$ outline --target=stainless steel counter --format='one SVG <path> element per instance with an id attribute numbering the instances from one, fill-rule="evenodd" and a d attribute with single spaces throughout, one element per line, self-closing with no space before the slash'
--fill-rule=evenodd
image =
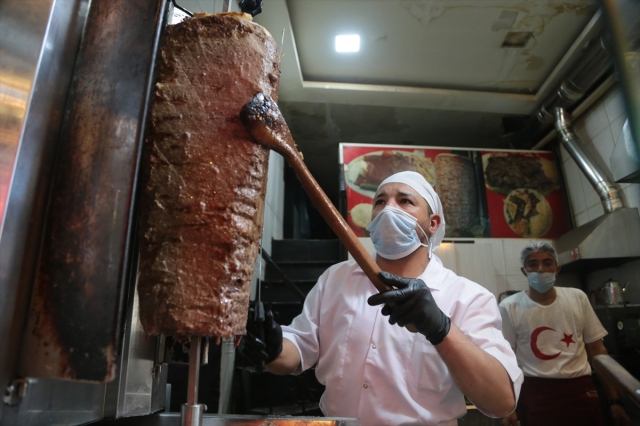
<path id="1" fill-rule="evenodd" d="M 360 420 L 353 418 L 335 418 L 313 417 L 271 416 L 227 415 L 208 415 L 204 414 L 202 426 L 271 426 L 275 425 L 280 426 L 360 426 Z M 94 426 L 178 426 L 180 423 L 180 417 L 179 413 L 160 413 L 148 416 L 124 418 L 116 420 L 103 420 L 97 423 L 91 424 Z"/>

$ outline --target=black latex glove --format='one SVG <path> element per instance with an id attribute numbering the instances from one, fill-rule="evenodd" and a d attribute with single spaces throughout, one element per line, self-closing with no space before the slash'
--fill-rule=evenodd
<path id="1" fill-rule="evenodd" d="M 434 345 L 441 343 L 450 330 L 450 318 L 445 315 L 436 304 L 429 289 L 422 280 L 415 278 L 407 278 L 385 272 L 381 272 L 379 276 L 385 284 L 396 289 L 373 295 L 367 300 L 370 306 L 385 304 L 381 312 L 384 316 L 390 316 L 389 323 L 398 325 L 403 327 L 409 324 L 413 324 L 417 331 L 422 334 Z"/>
<path id="2" fill-rule="evenodd" d="M 253 364 L 254 364 L 259 371 L 263 370 L 265 365 L 276 359 L 282 351 L 283 340 L 281 327 L 275 320 L 272 310 L 266 310 L 264 322 L 256 322 L 253 314 L 253 310 L 250 310 L 247 326 L 247 335 L 243 336 L 238 348 L 241 354 Z"/>

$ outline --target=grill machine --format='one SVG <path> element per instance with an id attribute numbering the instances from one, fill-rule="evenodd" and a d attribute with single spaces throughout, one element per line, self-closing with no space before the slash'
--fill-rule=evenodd
<path id="1" fill-rule="evenodd" d="M 153 82 L 154 65 L 161 32 L 174 16 L 184 15 L 168 0 L 3 0 L 0 4 L 0 264 L 0 332 L 5 339 L 0 351 L 0 384 L 6 388 L 0 408 L 0 425 L 78 425 L 101 420 L 118 425 L 187 425 L 266 424 L 266 416 L 202 415 L 204 406 L 196 402 L 201 337 L 191 338 L 189 392 L 181 413 L 161 413 L 167 399 L 167 362 L 163 337 L 146 337 L 138 319 L 135 205 L 139 154 Z M 274 424 L 357 425 L 354 419 L 267 418 Z M 237 4 L 226 0 L 224 7 Z"/>

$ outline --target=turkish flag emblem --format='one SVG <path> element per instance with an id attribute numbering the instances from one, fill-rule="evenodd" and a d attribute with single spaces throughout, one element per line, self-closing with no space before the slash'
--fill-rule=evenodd
<path id="1" fill-rule="evenodd" d="M 538 359 L 545 360 L 551 360 L 559 356 L 562 353 L 560 352 L 551 355 L 545 354 L 539 349 L 537 341 L 540 334 L 545 331 L 549 330 L 555 332 L 555 330 L 549 327 L 543 326 L 544 327 L 539 327 L 534 330 L 531 335 L 530 346 L 533 353 Z M 562 340 L 565 341 L 567 336 L 565 333 L 565 339 Z"/>

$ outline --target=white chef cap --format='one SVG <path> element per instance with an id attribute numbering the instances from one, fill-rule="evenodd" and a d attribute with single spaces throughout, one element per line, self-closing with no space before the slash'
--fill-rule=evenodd
<path id="1" fill-rule="evenodd" d="M 429 247 L 429 257 L 438 248 L 444 237 L 445 233 L 445 219 L 441 202 L 437 194 L 434 189 L 421 174 L 411 171 L 397 173 L 387 178 L 379 185 L 378 190 L 384 185 L 390 183 L 400 183 L 409 186 L 425 199 L 429 206 L 432 214 L 438 214 L 441 218 L 441 224 L 433 235 L 429 238 L 430 242 Z"/>

